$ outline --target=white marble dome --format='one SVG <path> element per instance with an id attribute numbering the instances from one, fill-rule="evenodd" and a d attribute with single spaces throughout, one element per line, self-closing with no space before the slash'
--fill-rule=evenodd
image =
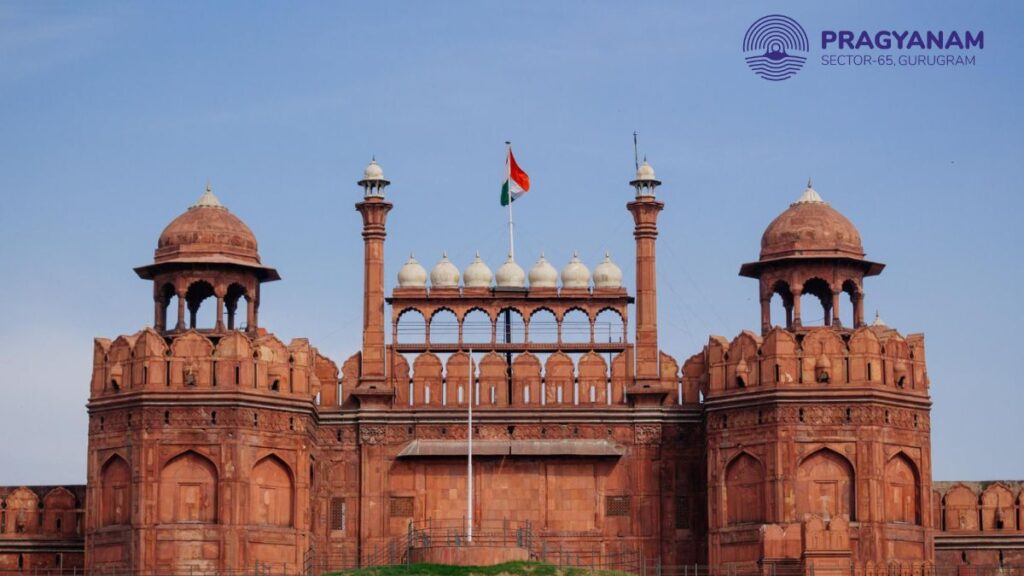
<path id="1" fill-rule="evenodd" d="M 398 284 L 400 288 L 426 288 L 427 273 L 423 266 L 418 263 L 413 254 L 410 254 L 409 258 L 398 272 Z"/>
<path id="2" fill-rule="evenodd" d="M 575 289 L 585 289 L 589 288 L 590 280 L 590 271 L 580 260 L 577 253 L 574 252 L 571 260 L 561 271 L 562 288 Z"/>
<path id="3" fill-rule="evenodd" d="M 431 288 L 457 288 L 459 284 L 460 273 L 458 269 L 448 258 L 445 251 L 440 261 L 435 266 L 430 274 Z"/>
<path id="4" fill-rule="evenodd" d="M 529 284 L 531 288 L 557 288 L 558 273 L 556 269 L 547 261 L 542 253 L 539 259 L 531 269 L 528 276 L 529 280 Z"/>
<path id="5" fill-rule="evenodd" d="M 604 260 L 595 267 L 593 274 L 595 288 L 602 289 L 616 289 L 621 288 L 623 275 L 621 269 L 611 260 L 608 252 L 606 252 Z"/>
<path id="6" fill-rule="evenodd" d="M 364 180 L 384 180 L 384 174 L 381 166 L 373 159 L 370 163 L 364 170 Z"/>
<path id="7" fill-rule="evenodd" d="M 465 288 L 487 288 L 491 286 L 493 274 L 490 268 L 482 261 L 477 251 L 474 261 L 464 269 L 463 280 Z"/>
<path id="8" fill-rule="evenodd" d="M 636 180 L 656 180 L 655 172 L 652 166 L 645 159 L 638 169 L 636 173 Z"/>
<path id="9" fill-rule="evenodd" d="M 515 262 L 510 254 L 507 260 L 498 270 L 496 274 L 496 280 L 498 288 L 524 288 L 526 276 L 524 270 Z"/>

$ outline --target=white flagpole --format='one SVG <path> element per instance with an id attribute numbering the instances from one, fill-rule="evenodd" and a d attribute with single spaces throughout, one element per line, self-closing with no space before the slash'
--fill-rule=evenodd
<path id="1" fill-rule="evenodd" d="M 467 506 L 467 541 L 472 544 L 473 532 L 473 438 L 472 411 L 474 401 L 473 378 L 474 374 L 472 350 L 470 348 L 469 353 L 469 373 L 468 400 L 468 424 L 467 437 L 468 441 L 467 460 L 467 485 L 468 489 Z"/>
<path id="2" fill-rule="evenodd" d="M 509 257 L 514 260 L 514 245 L 513 222 L 512 206 L 513 200 L 511 173 L 511 145 L 510 141 L 506 141 L 507 148 L 506 165 L 506 179 L 508 187 L 508 216 L 509 238 Z"/>

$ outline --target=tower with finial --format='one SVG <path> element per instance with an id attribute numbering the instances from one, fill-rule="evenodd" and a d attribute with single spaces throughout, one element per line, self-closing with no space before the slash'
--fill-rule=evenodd
<path id="1" fill-rule="evenodd" d="M 373 157 L 357 184 L 364 190 L 364 199 L 354 207 L 362 215 L 364 247 L 364 286 L 362 347 L 360 357 L 359 381 L 353 393 L 359 399 L 364 409 L 386 404 L 392 392 L 385 382 L 386 351 L 385 346 L 385 314 L 384 243 L 386 236 L 386 219 L 393 205 L 385 200 L 384 191 L 390 183 L 384 176 L 383 170 Z"/>
<path id="2" fill-rule="evenodd" d="M 645 158 L 637 170 L 635 179 L 629 183 L 636 191 L 635 199 L 626 205 L 633 216 L 636 251 L 636 314 L 635 365 L 636 383 L 630 393 L 642 403 L 648 394 L 651 403 L 660 403 L 666 391 L 661 390 L 659 384 L 659 359 L 657 319 L 656 241 L 658 234 L 657 219 L 665 204 L 655 198 L 655 189 L 662 184 L 656 177 L 654 170 Z"/>

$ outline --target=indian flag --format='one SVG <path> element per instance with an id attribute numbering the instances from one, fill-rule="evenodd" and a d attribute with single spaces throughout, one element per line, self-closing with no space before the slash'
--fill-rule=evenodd
<path id="1" fill-rule="evenodd" d="M 513 155 L 510 146 L 508 150 L 506 164 L 506 179 L 502 187 L 501 198 L 501 205 L 506 206 L 516 200 L 529 191 L 530 185 L 529 176 L 518 166 Z"/>

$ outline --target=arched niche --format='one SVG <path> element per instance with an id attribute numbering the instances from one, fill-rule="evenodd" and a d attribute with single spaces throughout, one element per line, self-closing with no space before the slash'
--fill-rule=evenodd
<path id="1" fill-rule="evenodd" d="M 765 522 L 765 474 L 763 464 L 748 453 L 742 452 L 730 461 L 725 470 L 725 492 L 724 497 L 727 523 L 730 525 Z"/>
<path id="2" fill-rule="evenodd" d="M 159 480 L 159 522 L 164 523 L 215 523 L 217 519 L 217 498 L 218 474 L 215 466 L 209 459 L 193 451 L 189 450 L 182 453 L 167 462 L 161 470 Z"/>
<path id="3" fill-rule="evenodd" d="M 574 400 L 577 399 L 575 384 L 575 372 L 572 359 L 567 355 L 561 352 L 552 353 L 547 359 L 544 367 L 545 395 L 545 404 L 574 404 Z"/>
<path id="4" fill-rule="evenodd" d="M 885 466 L 885 513 L 887 522 L 921 525 L 920 491 L 919 476 L 916 465 L 902 451 L 891 458 Z"/>
<path id="5" fill-rule="evenodd" d="M 945 531 L 974 531 L 979 530 L 978 497 L 975 492 L 963 485 L 956 485 L 948 490 L 943 499 L 945 514 Z"/>
<path id="6" fill-rule="evenodd" d="M 796 494 L 797 518 L 802 520 L 807 514 L 833 517 L 847 514 L 851 521 L 855 521 L 856 501 L 854 468 L 846 457 L 828 448 L 822 448 L 803 459 L 798 466 Z"/>
<path id="7" fill-rule="evenodd" d="M 102 466 L 100 474 L 100 504 L 99 508 L 100 526 L 107 526 L 126 525 L 130 523 L 131 496 L 131 475 L 128 463 L 119 455 L 113 455 Z"/>
<path id="8" fill-rule="evenodd" d="M 541 364 L 538 358 L 532 354 L 527 352 L 517 356 L 512 362 L 512 394 L 510 405 L 520 406 L 540 403 Z"/>
<path id="9" fill-rule="evenodd" d="M 250 484 L 250 523 L 255 525 L 276 526 L 294 526 L 294 484 L 292 472 L 283 461 L 275 455 L 271 454 L 260 460 L 252 469 Z"/>

